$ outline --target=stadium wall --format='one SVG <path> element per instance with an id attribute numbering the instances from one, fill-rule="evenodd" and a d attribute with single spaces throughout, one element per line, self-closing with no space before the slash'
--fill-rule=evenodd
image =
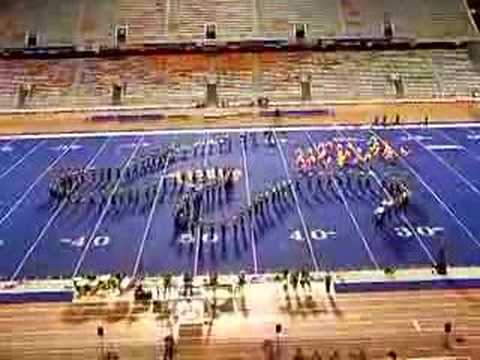
<path id="1" fill-rule="evenodd" d="M 74 297 L 73 290 L 29 290 L 23 291 L 9 290 L 0 291 L 0 304 L 15 304 L 28 303 L 63 302 L 72 302 Z"/>
<path id="2" fill-rule="evenodd" d="M 480 288 L 480 279 L 471 278 L 473 279 L 455 279 L 443 278 L 445 279 L 429 280 L 393 281 L 366 282 L 359 282 L 337 283 L 334 290 L 338 293 L 376 292 L 393 291 L 431 290 L 463 289 L 476 289 Z"/>

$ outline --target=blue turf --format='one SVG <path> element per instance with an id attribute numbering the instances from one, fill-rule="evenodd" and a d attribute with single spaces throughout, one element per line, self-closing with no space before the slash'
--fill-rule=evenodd
<path id="1" fill-rule="evenodd" d="M 122 211 L 108 210 L 102 222 L 98 221 L 102 210 L 92 205 L 66 206 L 53 220 L 54 206 L 48 196 L 48 184 L 52 175 L 47 169 L 82 167 L 91 162 L 93 167 L 122 166 L 130 157 L 142 135 L 59 138 L 3 139 L 0 145 L 0 278 L 72 276 L 76 269 L 79 274 L 90 273 L 124 272 L 128 274 L 157 274 L 167 271 L 204 273 L 214 269 L 221 272 L 278 270 L 287 267 L 329 269 L 348 269 L 426 266 L 435 265 L 441 245 L 446 244 L 448 263 L 460 266 L 480 265 L 480 225 L 477 214 L 480 202 L 480 130 L 475 127 L 419 128 L 398 129 L 298 129 L 294 131 L 277 131 L 278 145 L 265 143 L 262 131 L 248 137 L 246 146 L 242 143 L 238 132 L 231 132 L 232 150 L 220 153 L 217 145 L 220 133 L 177 133 L 145 134 L 137 155 L 175 143 L 187 144 L 208 141 L 210 150 L 185 159 L 177 158 L 167 169 L 164 193 L 157 203 L 149 224 L 150 205 Z M 268 212 L 268 216 L 253 225 L 253 230 L 234 236 L 230 228 L 225 239 L 219 236 L 219 222 L 232 220 L 247 205 L 249 192 L 252 198 L 278 181 L 294 180 L 298 177 L 293 159 L 295 148 L 326 140 L 350 138 L 362 145 L 373 134 L 397 146 L 408 145 L 412 154 L 394 167 L 378 162 L 373 168 L 372 192 L 362 193 L 355 186 L 338 188 L 333 192 L 302 184 L 296 192 L 296 198 Z M 207 235 L 204 241 L 196 237 L 188 244 L 181 244 L 173 226 L 172 207 L 178 196 L 169 185 L 169 176 L 177 170 L 229 165 L 242 172 L 231 198 L 202 204 L 202 219 L 214 225 L 218 237 L 215 243 Z M 383 228 L 375 227 L 371 215 L 383 195 L 381 180 L 392 173 L 408 178 L 413 194 L 411 206 L 403 217 L 396 216 Z M 97 224 L 96 239 L 86 247 L 81 241 L 75 246 L 64 239 L 90 238 Z M 161 172 L 140 181 L 158 184 Z M 439 228 L 433 235 L 424 233 L 430 228 Z M 455 147 L 439 149 L 438 145 L 450 145 Z M 406 222 L 408 231 L 417 229 L 405 237 Z M 321 237 L 325 230 L 330 236 Z M 73 142 L 75 146 L 67 148 Z"/>

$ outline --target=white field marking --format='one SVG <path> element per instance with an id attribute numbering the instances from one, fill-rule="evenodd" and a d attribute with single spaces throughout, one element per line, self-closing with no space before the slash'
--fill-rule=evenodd
<path id="1" fill-rule="evenodd" d="M 434 266 L 438 265 L 433 256 L 429 250 L 423 242 L 418 234 L 418 233 L 415 228 L 406 215 L 402 213 L 401 218 L 405 223 L 427 256 L 431 262 L 433 266 Z M 374 178 L 377 183 L 382 189 L 382 190 L 386 195 L 389 199 L 391 201 L 393 200 L 388 192 L 382 184 L 377 173 L 370 169 L 370 173 Z"/>
<path id="2" fill-rule="evenodd" d="M 429 250 L 423 242 L 412 224 L 407 216 L 402 212 L 400 216 L 405 223 L 416 239 L 420 246 L 427 256 L 432 264 L 435 266 L 437 264 L 433 256 Z M 385 194 L 389 201 L 393 201 L 393 200 L 390 194 L 384 186 L 379 178 L 378 174 L 374 171 L 370 169 L 369 174 L 373 177 L 375 181 L 382 190 L 383 193 Z M 355 148 L 354 151 L 357 153 Z"/>
<path id="3" fill-rule="evenodd" d="M 21 139 L 33 139 L 77 138 L 93 138 L 103 136 L 137 136 L 191 134 L 199 134 L 203 135 L 207 134 L 224 133 L 258 132 L 275 130 L 275 131 L 298 132 L 323 130 L 327 131 L 344 130 L 386 130 L 382 126 L 360 125 L 337 125 L 311 126 L 299 126 L 267 127 L 243 128 L 242 127 L 230 128 L 200 129 L 154 130 L 132 131 L 118 131 L 87 133 L 83 132 L 77 133 L 33 134 L 11 135 L 0 136 L 0 140 Z M 435 129 L 466 128 L 480 128 L 480 123 L 453 123 L 449 124 L 432 124 L 427 127 Z M 424 125 L 420 124 L 407 124 L 403 125 L 389 125 L 387 129 L 425 129 Z"/>
<path id="4" fill-rule="evenodd" d="M 413 319 L 412 322 L 412 324 L 415 330 L 420 333 L 422 330 L 420 325 L 417 319 Z"/>
<path id="5" fill-rule="evenodd" d="M 144 139 L 142 135 L 137 142 L 138 146 L 133 150 L 130 156 L 121 170 L 119 179 L 117 179 L 114 186 L 107 199 L 107 202 L 104 207 L 98 219 L 76 264 L 73 272 L 72 277 L 73 278 L 77 276 L 86 255 L 90 247 L 91 242 L 93 241 L 111 205 L 112 199 L 119 187 L 121 182 L 124 178 L 125 170 L 130 164 L 133 159 L 140 148 L 140 145 Z"/>
<path id="6" fill-rule="evenodd" d="M 0 225 L 2 225 L 12 214 L 22 203 L 25 200 L 35 187 L 47 174 L 70 150 L 68 146 L 40 175 L 36 178 L 17 200 L 9 209 L 0 219 Z M 77 142 L 80 139 L 74 139 L 71 143 L 71 145 Z"/>
<path id="7" fill-rule="evenodd" d="M 198 270 L 198 264 L 200 252 L 200 243 L 202 240 L 200 237 L 200 226 L 197 226 L 196 230 L 195 251 L 194 260 L 193 277 L 197 276 Z M 204 156 L 203 163 L 203 167 L 205 168 L 207 167 L 210 148 L 209 149 L 210 143 L 210 134 L 208 131 L 206 134 L 205 141 Z M 206 198 L 202 198 L 202 200 L 200 204 L 199 215 L 200 219 L 203 211 L 203 203 L 205 199 Z"/>
<path id="8" fill-rule="evenodd" d="M 463 222 L 458 218 L 453 209 L 450 208 L 439 196 L 423 179 L 407 161 L 400 157 L 400 161 L 417 179 L 423 186 L 434 198 L 440 205 L 452 218 L 462 229 L 475 244 L 480 248 L 480 243 L 473 234 Z M 385 143 L 385 140 L 379 135 L 373 131 L 372 132 L 381 142 Z"/>
<path id="9" fill-rule="evenodd" d="M 352 136 L 340 134 L 340 136 L 334 137 L 333 136 L 332 141 L 337 142 L 351 142 L 360 143 L 367 142 L 367 139 L 356 136 Z M 337 132 L 339 131 L 338 129 Z"/>
<path id="10" fill-rule="evenodd" d="M 64 144 L 53 147 L 48 148 L 51 150 L 58 151 L 62 151 L 67 147 L 69 147 L 70 150 L 79 150 L 84 146 L 78 145 L 65 145 Z"/>
<path id="11" fill-rule="evenodd" d="M 463 151 L 464 151 L 474 160 L 478 162 L 480 162 L 480 155 L 478 155 L 473 152 L 466 147 L 464 147 Z M 443 131 L 439 130 L 442 136 L 449 141 L 454 144 L 460 145 L 454 138 L 449 135 L 448 135 Z M 479 138 L 480 140 L 480 136 L 479 134 Z"/>
<path id="12" fill-rule="evenodd" d="M 477 133 L 473 134 L 467 135 L 467 139 L 469 140 L 473 140 L 475 141 L 480 140 L 480 134 Z"/>
<path id="13" fill-rule="evenodd" d="M 22 269 L 28 259 L 47 232 L 50 227 L 67 204 L 68 200 L 64 199 L 54 212 L 50 217 L 47 222 L 42 229 L 35 240 L 25 254 L 25 255 L 18 265 L 10 278 L 10 281 L 14 281 Z M 92 158 L 90 160 L 86 166 L 87 168 L 93 165 L 99 156 L 103 151 L 107 145 L 111 138 L 109 136 L 103 143 Z"/>
<path id="14" fill-rule="evenodd" d="M 26 160 L 31 154 L 35 152 L 39 146 L 40 147 L 44 142 L 45 144 L 45 140 L 42 140 L 33 146 L 28 150 L 26 154 L 25 154 L 7 169 L 3 172 L 0 175 L 0 179 L 4 178 L 6 176 L 12 171 Z"/>
<path id="15" fill-rule="evenodd" d="M 117 147 L 120 149 L 125 149 L 129 150 L 130 149 L 134 149 L 136 147 L 136 143 L 135 142 L 131 142 L 133 143 L 122 144 Z M 148 142 L 143 142 L 141 145 L 141 147 L 148 147 L 152 144 Z"/>
<path id="16" fill-rule="evenodd" d="M 153 219 L 153 218 L 157 205 L 160 195 L 160 193 L 164 185 L 165 179 L 166 178 L 165 174 L 167 170 L 171 156 L 169 154 L 166 159 L 164 166 L 162 170 L 162 174 L 157 184 L 157 189 L 155 197 L 153 201 L 152 207 L 150 209 L 145 228 L 142 237 L 138 252 L 132 273 L 132 278 L 136 277 L 141 259 L 143 255 L 145 243 L 149 233 Z"/>
<path id="17" fill-rule="evenodd" d="M 435 144 L 431 145 L 425 145 L 424 147 L 430 150 L 434 151 L 434 150 L 438 151 L 447 150 L 465 150 L 465 147 L 460 145 L 446 144 Z"/>
<path id="18" fill-rule="evenodd" d="M 412 135 L 408 134 L 408 135 L 405 136 L 400 138 L 400 140 L 404 141 L 408 141 L 415 140 L 420 141 L 429 140 L 427 141 L 433 140 L 433 136 L 414 135 Z"/>
<path id="19" fill-rule="evenodd" d="M 349 205 L 343 192 L 335 178 L 333 178 L 333 182 L 340 195 L 343 204 L 355 228 L 363 243 L 371 261 L 376 269 L 381 269 L 369 245 L 367 240 L 356 219 Z M 315 149 L 314 145 L 315 143 L 312 138 L 309 132 L 305 132 L 306 135 L 311 145 Z"/>
<path id="20" fill-rule="evenodd" d="M 246 145 L 246 141 L 241 145 L 242 151 L 242 160 L 244 172 L 245 185 L 246 189 L 247 204 L 249 208 L 252 204 L 251 197 L 251 192 L 248 167 L 247 162 Z M 258 267 L 257 252 L 255 238 L 255 233 L 253 229 L 253 222 L 251 217 L 249 222 L 250 226 L 250 236 L 251 242 L 252 252 L 254 267 L 254 273 L 257 274 L 258 272 Z"/>
<path id="21" fill-rule="evenodd" d="M 0 145 L 0 151 L 3 152 L 10 152 L 14 149 L 10 146 L 16 141 L 15 139 L 11 139 L 4 144 Z"/>
<path id="22" fill-rule="evenodd" d="M 310 232 L 307 226 L 303 213 L 299 204 L 298 196 L 294 185 L 293 185 L 288 166 L 283 150 L 279 142 L 279 140 L 275 130 L 273 130 L 273 134 L 275 138 L 275 142 L 277 146 L 285 173 L 291 185 L 291 189 L 292 193 L 303 230 L 305 238 L 307 241 L 307 245 L 309 249 L 313 263 L 315 271 L 317 272 L 319 271 L 319 267 L 313 248 L 312 241 L 310 237 Z"/>
<path id="23" fill-rule="evenodd" d="M 471 182 L 460 173 L 451 165 L 445 160 L 441 157 L 439 156 L 433 151 L 427 147 L 426 147 L 420 142 L 416 140 L 414 140 L 420 147 L 424 149 L 446 168 L 465 183 L 465 185 L 476 194 L 480 196 L 480 190 L 474 186 Z M 406 133 L 409 133 L 405 130 L 402 130 Z"/>
<path id="24" fill-rule="evenodd" d="M 59 215 L 64 208 L 68 202 L 65 198 L 48 220 L 42 229 L 39 234 L 17 266 L 10 278 L 10 281 L 14 281 L 22 269 L 24 265 L 39 243 L 45 235 L 50 227 Z M 90 160 L 86 166 L 87 168 L 92 166 L 95 162 L 98 157 L 104 150 L 111 137 L 108 137 Z"/>
<path id="25" fill-rule="evenodd" d="M 466 130 L 469 134 L 474 135 L 480 135 L 480 134 L 472 130 L 467 128 Z M 467 137 L 468 139 L 468 136 Z"/>

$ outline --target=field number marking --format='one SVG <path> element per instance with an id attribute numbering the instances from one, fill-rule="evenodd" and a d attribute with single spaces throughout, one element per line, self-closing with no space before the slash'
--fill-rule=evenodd
<path id="1" fill-rule="evenodd" d="M 71 247 L 82 248 L 87 244 L 87 237 L 85 236 L 81 236 L 77 238 L 64 238 L 60 239 L 60 243 L 70 245 Z M 108 246 L 110 244 L 111 240 L 109 236 L 96 236 L 93 240 L 92 245 L 96 248 L 100 248 Z"/>
<path id="2" fill-rule="evenodd" d="M 310 231 L 310 236 L 312 240 L 318 241 L 325 240 L 336 235 L 336 232 L 332 230 L 326 230 L 322 229 L 318 228 L 320 229 L 314 229 Z M 305 241 L 303 234 L 299 229 L 295 230 L 290 234 L 289 239 L 296 241 L 301 242 Z"/>
<path id="3" fill-rule="evenodd" d="M 441 227 L 422 226 L 418 226 L 412 229 L 405 226 L 400 226 L 394 228 L 396 235 L 403 238 L 409 238 L 415 236 L 417 233 L 419 236 L 426 237 L 433 237 L 438 234 L 443 232 L 445 228 Z"/>
<path id="4" fill-rule="evenodd" d="M 180 244 L 185 245 L 194 244 L 196 240 L 196 236 L 195 236 L 190 233 L 184 233 L 180 235 L 178 240 Z M 216 232 L 212 234 L 210 233 L 205 233 L 202 235 L 202 239 L 203 243 L 217 243 L 219 239 L 219 237 Z"/>

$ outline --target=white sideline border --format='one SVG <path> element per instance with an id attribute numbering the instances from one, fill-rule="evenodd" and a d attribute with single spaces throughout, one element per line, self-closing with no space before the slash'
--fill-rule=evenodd
<path id="1" fill-rule="evenodd" d="M 186 134 L 227 133 L 231 133 L 271 131 L 280 131 L 299 132 L 307 130 L 311 131 L 322 130 L 326 131 L 347 130 L 358 130 L 413 129 L 439 129 L 462 128 L 480 128 L 480 122 L 461 122 L 457 123 L 432 123 L 425 126 L 423 123 L 382 126 L 373 126 L 369 124 L 355 125 L 343 125 L 335 124 L 331 125 L 311 126 L 274 126 L 246 127 L 208 128 L 176 129 L 146 130 L 136 131 L 119 131 L 97 132 L 74 132 L 62 133 L 28 134 L 1 135 L 0 140 L 35 139 L 80 138 L 90 138 L 106 136 L 132 136 L 171 135 Z"/>

